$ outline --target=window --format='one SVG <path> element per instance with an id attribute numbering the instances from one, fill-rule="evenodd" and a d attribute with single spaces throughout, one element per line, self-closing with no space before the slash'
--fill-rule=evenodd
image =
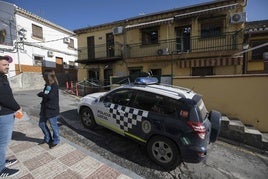
<path id="1" fill-rule="evenodd" d="M 223 31 L 223 20 L 219 20 L 215 21 L 205 21 L 201 22 L 201 38 L 216 37 L 222 35 Z"/>
<path id="2" fill-rule="evenodd" d="M 70 43 L 68 45 L 69 48 L 74 48 L 74 40 L 70 38 Z"/>
<path id="3" fill-rule="evenodd" d="M 99 78 L 99 70 L 97 69 L 92 69 L 88 70 L 88 80 L 91 80 L 89 81 L 93 80 L 93 81 L 97 80 L 98 82 Z"/>
<path id="4" fill-rule="evenodd" d="M 43 63 L 43 57 L 35 56 L 34 57 L 34 66 L 44 66 L 42 65 Z"/>
<path id="5" fill-rule="evenodd" d="M 32 24 L 32 36 L 36 38 L 43 39 L 43 32 L 42 27 L 38 26 L 34 24 Z"/>
<path id="6" fill-rule="evenodd" d="M 1 30 L 0 31 L 0 44 L 4 44 L 6 41 L 6 31 L 7 30 L 3 29 Z"/>
<path id="7" fill-rule="evenodd" d="M 152 76 L 161 76 L 162 74 L 162 70 L 160 69 L 152 69 L 148 72 L 150 72 Z"/>
<path id="8" fill-rule="evenodd" d="M 192 76 L 200 76 L 213 75 L 213 67 L 193 67 L 192 70 Z"/>
<path id="9" fill-rule="evenodd" d="M 260 48 L 258 48 L 252 51 L 252 60 L 263 60 L 263 54 L 264 52 L 268 52 L 268 46 L 264 46 Z M 267 40 L 260 40 L 256 41 L 252 41 L 251 43 L 251 47 L 255 47 L 262 44 L 267 43 Z"/>
<path id="10" fill-rule="evenodd" d="M 151 28 L 147 28 L 141 29 L 142 37 L 142 45 L 144 45 L 157 44 L 158 42 L 158 33 L 159 27 L 149 27 Z"/>

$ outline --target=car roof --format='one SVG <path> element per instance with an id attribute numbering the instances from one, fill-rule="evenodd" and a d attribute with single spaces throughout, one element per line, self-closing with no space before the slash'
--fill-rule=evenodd
<path id="1" fill-rule="evenodd" d="M 118 88 L 128 88 L 140 90 L 158 94 L 176 99 L 184 98 L 189 99 L 191 99 L 197 94 L 194 92 L 190 89 L 177 86 L 174 86 L 162 84 L 154 84 L 144 85 L 130 84 L 126 84 L 128 85 L 123 85 Z"/>

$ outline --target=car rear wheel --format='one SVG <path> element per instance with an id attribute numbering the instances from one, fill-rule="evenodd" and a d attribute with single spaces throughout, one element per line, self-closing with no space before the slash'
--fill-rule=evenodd
<path id="1" fill-rule="evenodd" d="M 148 144 L 147 145 L 147 151 L 150 158 L 157 164 L 167 169 L 173 169 L 177 167 L 177 166 L 181 161 L 181 159 L 179 151 L 177 147 L 174 142 L 169 139 L 165 137 L 160 136 L 156 136 L 149 140 Z"/>
<path id="2" fill-rule="evenodd" d="M 81 122 L 85 128 L 92 129 L 96 126 L 96 123 L 92 112 L 91 109 L 87 108 L 82 108 L 79 114 L 79 115 Z"/>

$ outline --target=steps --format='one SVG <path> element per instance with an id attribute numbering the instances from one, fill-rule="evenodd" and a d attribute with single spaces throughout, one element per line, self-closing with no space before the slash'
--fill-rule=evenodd
<path id="1" fill-rule="evenodd" d="M 220 137 L 227 139 L 229 139 L 236 142 L 248 145 L 263 151 L 268 151 L 268 133 L 262 133 L 251 126 L 247 126 L 243 124 L 240 120 L 236 119 L 232 119 L 232 120 L 225 116 L 222 116 L 222 120 L 221 127 Z"/>

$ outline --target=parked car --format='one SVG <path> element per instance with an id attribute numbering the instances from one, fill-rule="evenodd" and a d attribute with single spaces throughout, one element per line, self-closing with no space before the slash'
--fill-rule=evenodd
<path id="1" fill-rule="evenodd" d="M 146 77 L 144 78 L 139 78 L 132 84 L 126 84 L 106 92 L 96 93 L 90 94 L 82 98 L 77 109 L 82 124 L 87 128 L 92 130 L 97 125 L 102 126 L 141 143 L 145 145 L 149 156 L 155 163 L 167 169 L 173 169 L 178 166 L 181 162 L 197 163 L 202 161 L 207 155 L 207 147 L 209 143 L 216 141 L 220 132 L 221 122 L 221 113 L 214 110 L 208 112 L 203 101 L 201 96 L 189 89 L 180 87 L 158 84 L 156 78 Z"/>

